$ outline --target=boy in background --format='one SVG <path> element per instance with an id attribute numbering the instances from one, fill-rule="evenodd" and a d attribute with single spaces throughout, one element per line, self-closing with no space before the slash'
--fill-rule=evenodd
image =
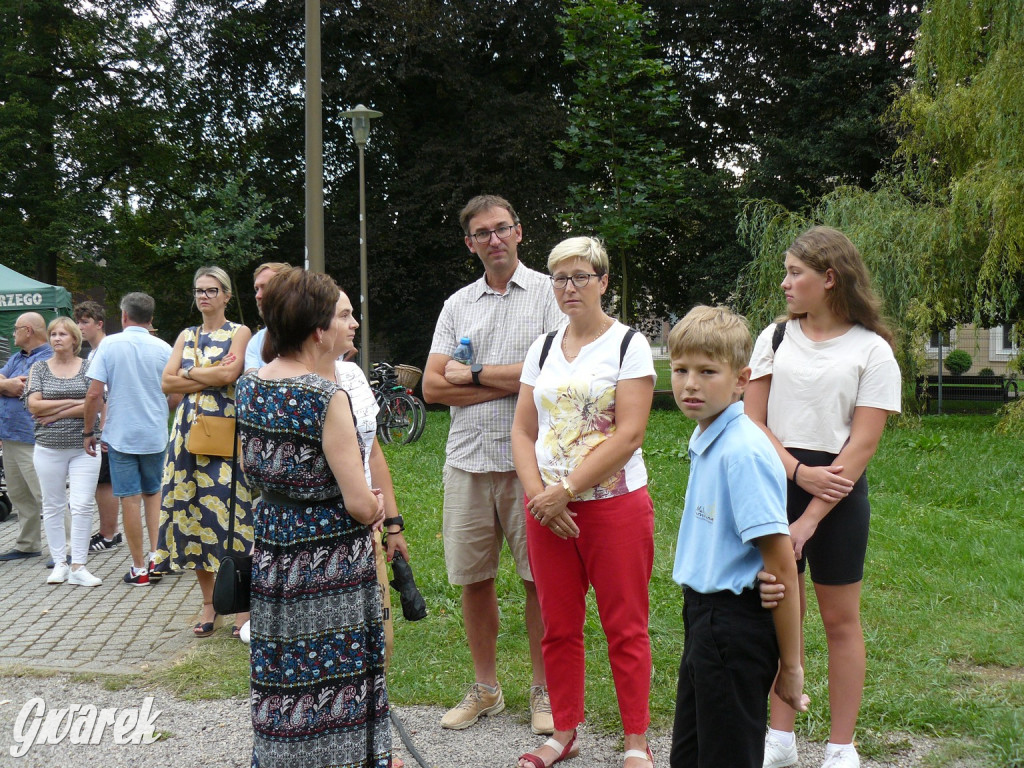
<path id="1" fill-rule="evenodd" d="M 123 538 L 118 529 L 119 501 L 113 494 L 110 476 L 108 452 L 102 449 L 101 467 L 95 496 L 99 517 L 99 530 L 91 536 L 89 548 L 91 552 L 102 552 L 112 550 L 123 542 Z M 105 329 L 105 308 L 96 301 L 88 300 L 75 306 L 73 316 L 85 340 L 89 346 L 88 361 L 93 361 L 99 346 L 106 336 Z"/>
<path id="2" fill-rule="evenodd" d="M 778 694 L 798 711 L 805 711 L 810 700 L 803 693 L 799 604 L 783 600 L 771 612 L 761 606 L 756 574 L 763 568 L 775 574 L 791 595 L 798 589 L 796 567 L 786 515 L 786 480 L 784 468 L 768 438 L 744 413 L 740 399 L 749 380 L 752 340 L 744 319 L 725 308 L 697 306 L 678 322 L 669 335 L 673 395 L 680 410 L 699 424 L 689 440 L 690 471 L 672 578 L 683 587 L 685 641 L 679 676 L 670 763 L 671 768 L 762 768 L 768 697 L 774 680 Z"/>

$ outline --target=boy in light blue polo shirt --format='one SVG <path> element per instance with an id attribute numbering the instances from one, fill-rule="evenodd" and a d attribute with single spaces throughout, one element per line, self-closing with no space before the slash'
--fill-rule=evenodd
<path id="1" fill-rule="evenodd" d="M 673 395 L 681 411 L 699 423 L 689 442 L 690 471 L 672 578 L 684 588 L 684 649 L 680 667 L 670 764 L 672 768 L 762 768 L 768 697 L 774 680 L 777 693 L 796 710 L 806 711 L 808 701 L 803 689 L 798 601 L 782 601 L 771 611 L 761 607 L 756 576 L 763 567 L 778 577 L 790 595 L 798 593 L 797 574 L 786 514 L 786 480 L 784 468 L 766 434 L 744 414 L 740 399 L 749 380 L 752 340 L 744 319 L 725 308 L 697 306 L 678 322 L 669 335 Z"/>

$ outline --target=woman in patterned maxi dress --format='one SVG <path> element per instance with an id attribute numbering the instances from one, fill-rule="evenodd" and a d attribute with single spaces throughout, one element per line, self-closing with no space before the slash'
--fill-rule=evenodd
<path id="1" fill-rule="evenodd" d="M 167 570 L 194 569 L 202 592 L 201 616 L 192 631 L 198 638 L 213 634 L 215 617 L 212 604 L 213 582 L 220 563 L 231 513 L 236 516 L 233 548 L 243 555 L 249 551 L 252 541 L 251 496 L 243 475 L 238 473 L 235 509 L 229 512 L 233 459 L 189 453 L 185 444 L 197 410 L 215 416 L 232 417 L 235 413 L 235 383 L 244 365 L 245 348 L 252 334 L 246 326 L 226 321 L 224 312 L 231 297 L 230 280 L 220 267 L 201 267 L 196 273 L 193 283 L 196 303 L 203 316 L 202 324 L 181 331 L 163 374 L 162 383 L 164 393 L 185 395 L 175 414 L 164 473 L 158 550 L 149 568 L 149 582 L 157 582 Z M 237 630 L 248 618 L 248 614 L 239 614 L 234 621 Z"/>
<path id="2" fill-rule="evenodd" d="M 274 277 L 266 287 L 263 302 L 272 362 L 240 378 L 237 396 L 243 463 L 248 480 L 262 494 L 254 509 L 251 639 L 251 707 L 254 732 L 253 767 L 324 768 L 335 765 L 386 768 L 391 764 L 389 710 L 384 674 L 385 647 L 382 616 L 370 528 L 383 519 L 383 505 L 364 481 L 362 455 L 348 398 L 338 387 L 313 373 L 324 355 L 330 354 L 340 325 L 334 314 L 339 291 L 330 278 L 293 268 Z"/>

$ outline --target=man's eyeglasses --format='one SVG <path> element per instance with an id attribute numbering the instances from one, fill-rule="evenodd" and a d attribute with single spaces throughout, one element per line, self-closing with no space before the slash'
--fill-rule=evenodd
<path id="1" fill-rule="evenodd" d="M 497 236 L 499 239 L 504 240 L 511 236 L 515 229 L 515 225 L 507 225 L 491 230 L 478 231 L 469 236 L 476 242 L 480 244 L 485 244 L 489 242 L 492 234 Z"/>
<path id="2" fill-rule="evenodd" d="M 196 288 L 193 290 L 194 296 L 197 298 L 203 297 L 208 298 L 214 298 L 218 296 L 221 289 L 217 287 L 207 288 L 208 289 Z"/>
<path id="3" fill-rule="evenodd" d="M 588 284 L 591 278 L 600 277 L 600 275 L 593 273 L 576 273 L 570 276 L 551 276 L 550 279 L 555 289 L 560 290 L 564 290 L 571 279 L 574 286 L 578 288 L 582 288 Z"/>

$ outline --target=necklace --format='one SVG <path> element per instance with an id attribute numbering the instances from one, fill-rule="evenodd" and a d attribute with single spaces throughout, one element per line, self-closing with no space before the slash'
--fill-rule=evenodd
<path id="1" fill-rule="evenodd" d="M 578 346 L 575 352 L 570 354 L 568 350 L 567 339 L 569 334 L 567 329 L 563 336 L 561 343 L 563 354 L 567 361 L 571 362 L 576 359 L 584 346 L 597 340 L 614 324 L 614 319 L 608 318 L 608 322 L 602 324 L 598 331 L 591 340 Z"/>

